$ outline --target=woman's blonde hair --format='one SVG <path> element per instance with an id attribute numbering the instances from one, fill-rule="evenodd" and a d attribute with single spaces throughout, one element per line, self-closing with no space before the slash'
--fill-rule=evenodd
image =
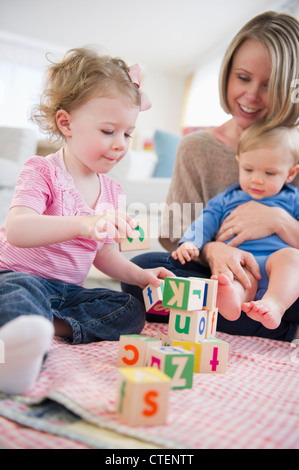
<path id="1" fill-rule="evenodd" d="M 40 103 L 33 111 L 31 116 L 32 120 L 38 124 L 41 130 L 49 134 L 51 138 L 55 138 L 59 139 L 63 136 L 56 123 L 56 115 L 59 110 L 63 109 L 69 113 L 93 97 L 113 97 L 116 93 L 120 93 L 128 102 L 140 107 L 140 94 L 137 86 L 133 84 L 128 74 L 128 67 L 122 59 L 118 58 L 113 58 L 107 55 L 101 56 L 91 49 L 87 48 L 78 48 L 70 50 L 66 53 L 61 62 L 55 63 L 54 61 L 49 68 L 46 78 L 45 88 L 40 98 Z"/>
<path id="2" fill-rule="evenodd" d="M 264 130 L 255 124 L 247 128 L 242 134 L 238 144 L 238 155 L 253 150 L 265 147 L 263 146 L 279 147 L 283 146 L 289 150 L 294 159 L 294 164 L 299 164 L 299 129 L 295 127 L 288 127 L 282 126 L 265 130 Z"/>
<path id="3" fill-rule="evenodd" d="M 248 39 L 260 41 L 268 50 L 270 55 L 272 69 L 269 81 L 268 94 L 268 98 L 269 102 L 267 115 L 263 122 L 265 128 L 280 126 L 292 126 L 297 123 L 299 115 L 299 96 L 296 97 L 296 89 L 299 85 L 299 21 L 294 17 L 285 13 L 278 13 L 270 11 L 259 15 L 250 20 L 236 35 L 228 47 L 222 63 L 219 80 L 220 100 L 222 106 L 226 113 L 230 113 L 227 97 L 227 87 L 233 59 L 234 55 L 240 46 Z"/>

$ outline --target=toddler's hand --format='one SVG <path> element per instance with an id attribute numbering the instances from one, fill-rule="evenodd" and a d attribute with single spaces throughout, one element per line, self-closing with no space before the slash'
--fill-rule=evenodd
<path id="1" fill-rule="evenodd" d="M 184 242 L 172 253 L 172 257 L 176 260 L 180 260 L 181 264 L 185 264 L 186 260 L 188 262 L 198 257 L 200 252 L 199 251 L 198 247 L 194 244 L 190 242 Z"/>
<path id="2" fill-rule="evenodd" d="M 129 237 L 134 238 L 134 233 L 132 229 L 136 228 L 136 224 L 135 220 L 125 213 L 126 212 L 109 210 L 97 215 L 85 217 L 82 230 L 82 235 L 86 238 L 92 238 L 98 241 L 104 241 L 107 235 L 111 236 L 117 243 L 120 243 L 121 238 Z"/>
<path id="3" fill-rule="evenodd" d="M 170 271 L 163 267 L 156 267 L 158 268 L 147 269 L 143 269 L 142 272 L 141 276 L 139 277 L 139 281 L 138 285 L 143 289 L 148 285 L 151 284 L 156 287 L 160 286 L 161 282 L 161 278 L 162 280 L 168 277 L 175 277 L 175 275 Z"/>

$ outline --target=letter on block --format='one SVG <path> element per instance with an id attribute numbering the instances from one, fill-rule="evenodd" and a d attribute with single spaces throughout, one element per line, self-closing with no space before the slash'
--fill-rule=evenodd
<path id="1" fill-rule="evenodd" d="M 157 425 L 166 423 L 167 417 L 169 393 L 171 388 L 171 380 L 168 376 L 158 369 L 146 367 L 142 368 L 119 368 L 120 375 L 118 383 L 116 407 L 117 412 L 128 425 Z"/>
<path id="2" fill-rule="evenodd" d="M 216 336 L 216 332 L 218 316 L 218 309 L 216 308 L 207 311 L 207 323 L 206 334 L 206 338 L 214 337 Z"/>
<path id="3" fill-rule="evenodd" d="M 194 365 L 194 354 L 180 347 L 152 347 L 149 351 L 147 366 L 152 367 L 156 367 L 161 370 L 171 378 L 172 378 L 172 383 L 171 385 L 173 389 L 192 388 Z"/>
<path id="4" fill-rule="evenodd" d="M 147 336 L 132 334 L 134 335 L 122 335 L 120 336 L 118 353 L 116 365 L 118 367 L 134 366 L 135 367 L 142 367 L 146 365 L 147 356 L 149 348 L 151 345 L 161 346 L 162 342 L 159 339 Z"/>
<path id="5" fill-rule="evenodd" d="M 218 286 L 218 282 L 217 280 L 209 279 L 203 279 L 205 283 L 205 288 L 203 304 L 203 308 L 207 309 L 208 310 L 213 310 L 216 306 L 217 294 Z"/>
<path id="6" fill-rule="evenodd" d="M 192 278 L 175 278 L 169 277 L 164 279 L 165 281 L 162 306 L 186 311 L 201 310 L 203 306 L 203 302 L 205 289 L 205 284 L 204 280 L 200 279 Z"/>
<path id="7" fill-rule="evenodd" d="M 132 238 L 126 238 L 122 239 L 119 245 L 120 252 L 140 250 L 145 250 L 151 248 L 151 243 L 150 234 L 149 223 L 147 219 L 144 220 L 137 221 L 137 225 L 135 229 L 132 229 L 137 232 L 135 233 L 136 237 Z"/>
<path id="8" fill-rule="evenodd" d="M 149 313 L 153 313 L 163 315 L 167 315 L 170 313 L 170 309 L 162 306 L 163 293 L 164 289 L 164 281 L 161 281 L 161 284 L 158 288 L 150 284 L 143 290 L 143 295 L 146 311 Z"/>
<path id="9" fill-rule="evenodd" d="M 204 341 L 200 343 L 201 350 L 200 365 L 199 373 L 225 373 L 227 369 L 228 355 L 229 344 L 226 342 L 218 338 L 209 338 Z"/>
<path id="10" fill-rule="evenodd" d="M 170 309 L 169 325 L 168 330 L 168 336 L 173 339 L 176 339 L 193 342 L 203 341 L 206 336 L 207 314 L 207 310 L 191 311 L 181 311 Z"/>
<path id="11" fill-rule="evenodd" d="M 161 345 L 164 346 L 171 346 L 172 344 L 172 339 L 168 337 L 168 331 L 161 328 L 158 332 L 158 339 L 160 339 L 162 343 Z"/>
<path id="12" fill-rule="evenodd" d="M 200 371 L 200 365 L 201 347 L 201 343 L 196 343 L 187 341 L 179 340 L 171 340 L 171 342 L 172 346 L 177 347 L 181 347 L 187 350 L 192 352 L 194 355 L 194 373 L 199 373 Z"/>

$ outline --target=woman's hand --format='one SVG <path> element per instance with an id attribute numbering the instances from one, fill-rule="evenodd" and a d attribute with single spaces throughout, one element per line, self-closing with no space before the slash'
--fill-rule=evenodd
<path id="1" fill-rule="evenodd" d="M 267 206 L 255 201 L 250 201 L 239 206 L 231 212 L 229 216 L 224 221 L 220 227 L 216 240 L 220 242 L 224 242 L 234 237 L 228 244 L 229 245 L 235 247 L 241 244 L 245 241 L 267 237 L 275 233 L 276 213 L 276 208 Z"/>
<path id="2" fill-rule="evenodd" d="M 260 279 L 260 273 L 259 266 L 253 255 L 248 252 L 227 245 L 219 242 L 210 242 L 203 247 L 202 251 L 205 261 L 207 261 L 210 267 L 212 275 L 226 274 L 232 281 L 236 277 L 246 290 L 251 287 L 251 283 L 245 269 L 249 270 L 256 279 Z"/>
<path id="3" fill-rule="evenodd" d="M 82 237 L 90 239 L 90 238 L 103 242 L 108 234 L 111 237 L 118 243 L 120 243 L 121 239 L 127 237 L 135 238 L 133 229 L 136 228 L 136 221 L 124 212 L 120 211 L 109 210 L 101 213 L 101 214 L 89 216 L 82 218 L 81 235 Z"/>

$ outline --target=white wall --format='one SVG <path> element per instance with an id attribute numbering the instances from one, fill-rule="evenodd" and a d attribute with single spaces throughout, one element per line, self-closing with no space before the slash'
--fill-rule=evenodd
<path id="1" fill-rule="evenodd" d="M 162 130 L 179 135 L 181 134 L 181 127 L 182 111 L 185 89 L 185 78 L 153 70 L 145 70 L 143 76 L 143 81 L 144 87 L 151 99 L 152 103 L 152 108 L 145 112 L 140 113 L 138 120 L 136 131 L 137 136 L 136 141 L 136 147 L 141 149 L 144 138 L 150 138 L 156 129 Z"/>
<path id="2" fill-rule="evenodd" d="M 46 67 L 48 63 L 45 56 L 46 52 L 51 51 L 55 59 L 59 59 L 65 51 L 59 50 L 48 44 L 39 44 L 24 40 L 24 38 L 13 35 L 0 34 L 0 126 L 7 126 L 30 127 L 34 125 L 29 121 L 30 109 L 38 100 L 38 96 L 41 90 Z M 185 79 L 169 73 L 152 70 L 142 70 L 143 76 L 143 85 L 150 97 L 153 105 L 151 109 L 139 115 L 136 131 L 136 145 L 141 149 L 145 137 L 151 138 L 156 128 L 178 134 L 182 132 L 180 128 L 182 113 L 182 108 L 185 85 Z"/>

